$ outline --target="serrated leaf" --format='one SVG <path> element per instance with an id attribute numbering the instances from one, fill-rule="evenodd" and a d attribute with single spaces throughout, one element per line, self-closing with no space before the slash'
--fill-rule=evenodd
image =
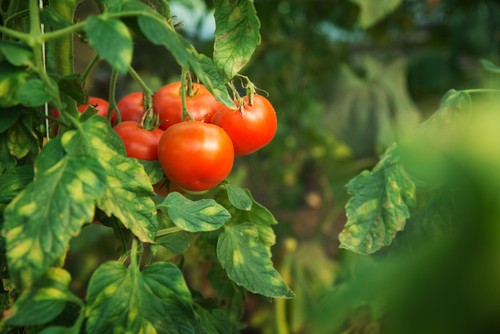
<path id="1" fill-rule="evenodd" d="M 6 62 L 0 62 L 0 107 L 9 107 L 18 104 L 16 97 L 17 92 L 20 87 L 25 83 L 29 73 L 22 68 L 15 67 L 10 64 Z"/>
<path id="2" fill-rule="evenodd" d="M 227 184 L 225 187 L 228 197 L 230 203 L 236 208 L 240 210 L 249 211 L 252 207 L 253 203 L 253 199 L 241 188 L 235 185 Z"/>
<path id="3" fill-rule="evenodd" d="M 167 23 L 164 19 L 159 16 L 143 15 L 145 16 L 139 16 L 138 21 L 139 26 L 148 40 L 157 45 L 164 46 L 173 56 L 180 66 L 192 69 L 196 75 L 212 94 L 221 102 L 231 108 L 234 108 L 234 102 L 233 102 L 224 86 L 225 82 L 221 82 L 219 74 L 213 65 L 212 61 L 208 58 L 198 53 L 191 44 L 190 44 L 176 32 L 172 26 Z"/>
<path id="4" fill-rule="evenodd" d="M 159 208 L 165 208 L 170 219 L 175 225 L 185 231 L 192 232 L 204 232 L 217 230 L 225 224 L 231 217 L 228 211 L 222 206 L 212 199 L 204 199 L 196 201 L 191 201 L 178 192 L 171 192 L 162 203 L 157 206 Z"/>
<path id="5" fill-rule="evenodd" d="M 28 285 L 35 279 L 39 277 L 66 252 L 70 239 L 78 234 L 82 225 L 92 220 L 95 208 L 94 201 L 102 195 L 106 182 L 106 175 L 100 164 L 95 158 L 88 156 L 66 156 L 52 167 L 39 174 L 34 182 L 30 183 L 6 208 L 4 230 L 7 248 L 7 255 L 9 270 L 14 277 L 19 277 L 22 282 Z"/>
<path id="6" fill-rule="evenodd" d="M 17 101 L 22 104 L 33 107 L 41 106 L 51 101 L 52 97 L 50 93 L 47 90 L 44 83 L 38 79 L 32 79 L 27 81 L 21 86 L 17 92 L 16 97 Z"/>
<path id="7" fill-rule="evenodd" d="M 98 208 L 105 212 L 109 216 L 114 215 L 127 228 L 142 241 L 153 243 L 158 225 L 156 214 L 155 204 L 151 198 L 154 194 L 150 181 L 142 166 L 135 159 L 124 157 L 123 144 L 118 136 L 112 129 L 106 119 L 99 117 L 93 117 L 81 124 L 80 130 L 71 131 L 64 134 L 62 138 L 63 145 L 68 154 L 78 155 L 83 154 L 93 155 L 103 167 L 106 174 L 106 182 L 109 186 L 105 188 L 103 195 L 97 201 Z M 116 148 L 120 148 L 120 152 L 116 152 Z"/>
<path id="8" fill-rule="evenodd" d="M 86 19 L 86 22 L 84 28 L 89 40 L 89 44 L 94 47 L 98 55 L 104 59 L 119 73 L 126 73 L 130 64 L 132 59 L 133 47 L 131 35 L 126 25 L 119 20 L 106 18 L 99 16 L 91 16 Z"/>
<path id="9" fill-rule="evenodd" d="M 29 288 L 23 292 L 13 305 L 7 312 L 7 316 L 4 320 L 7 325 L 16 326 L 37 325 L 49 322 L 59 315 L 63 310 L 67 302 L 73 302 L 79 304 L 80 300 L 68 290 L 71 278 L 68 272 L 61 268 L 49 268 L 44 275 Z"/>
<path id="10" fill-rule="evenodd" d="M 0 50 L 5 57 L 9 62 L 15 66 L 33 66 L 33 53 L 31 49 L 26 45 L 21 43 L 10 41 L 0 41 Z"/>
<path id="11" fill-rule="evenodd" d="M 105 333 L 194 333 L 195 320 L 190 293 L 179 269 L 171 263 L 157 262 L 145 267 L 142 272 L 132 265 L 128 268 L 117 262 L 107 262 L 99 267 L 92 276 L 88 287 L 87 296 L 88 305 L 86 311 L 87 320 L 85 332 L 94 334 Z"/>
<path id="12" fill-rule="evenodd" d="M 16 197 L 18 193 L 26 187 L 33 179 L 34 174 L 32 165 L 24 165 L 7 170 L 4 174 L 0 175 L 0 203 L 8 204 L 12 199 Z"/>
<path id="13" fill-rule="evenodd" d="M 158 161 L 157 160 L 153 161 L 139 160 L 138 161 L 143 167 L 145 171 L 148 176 L 151 183 L 155 184 L 159 182 L 164 178 L 164 174 Z"/>
<path id="14" fill-rule="evenodd" d="M 415 185 L 405 172 L 399 161 L 397 146 L 393 145 L 384 155 L 381 160 L 372 171 L 364 171 L 349 182 L 346 186 L 347 191 L 352 196 L 346 206 L 347 222 L 343 230 L 339 235 L 340 247 L 362 254 L 371 254 L 386 246 L 390 245 L 398 232 L 404 229 L 406 219 L 410 217 L 410 209 L 415 205 L 416 195 L 416 189 Z"/>
<path id="15" fill-rule="evenodd" d="M 278 272 L 274 268 L 268 252 L 265 246 L 260 242 L 257 228 L 249 223 L 245 223 L 238 225 L 225 227 L 224 232 L 220 234 L 217 245 L 217 256 L 222 266 L 226 271 L 231 280 L 253 293 L 257 293 L 268 297 L 279 298 L 293 298 L 294 294 L 286 285 Z"/>
<path id="16" fill-rule="evenodd" d="M 361 11 L 358 19 L 358 23 L 361 27 L 365 29 L 369 28 L 384 18 L 392 12 L 401 4 L 402 0 L 379 0 L 375 1 L 369 0 L 349 0 L 358 5 Z"/>
<path id="17" fill-rule="evenodd" d="M 248 62 L 251 56 L 260 42 L 260 35 L 259 33 L 260 25 L 255 8 L 252 1 L 248 0 L 239 0 L 235 1 L 225 0 L 215 0 L 215 11 L 214 15 L 216 24 L 213 61 L 224 74 L 227 81 L 231 80 Z"/>

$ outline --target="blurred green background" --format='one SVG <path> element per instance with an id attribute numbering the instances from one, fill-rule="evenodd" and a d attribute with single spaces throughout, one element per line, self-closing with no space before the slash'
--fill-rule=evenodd
<path id="1" fill-rule="evenodd" d="M 256 200 L 268 207 L 280 223 L 276 228 L 278 243 L 273 249 L 273 261 L 298 296 L 292 301 L 272 301 L 256 296 L 249 296 L 245 313 L 246 333 L 495 333 L 495 309 L 500 303 L 493 298 L 491 303 L 483 299 L 498 283 L 457 279 L 456 273 L 471 272 L 473 277 L 483 277 L 474 252 L 482 259 L 492 250 L 480 249 L 468 239 L 474 251 L 453 239 L 452 245 L 434 244 L 416 257 L 379 262 L 379 255 L 364 258 L 339 249 L 338 235 L 346 219 L 344 208 L 348 198 L 344 188 L 345 183 L 364 169 L 372 168 L 386 148 L 435 111 L 441 98 L 449 89 L 482 88 L 500 88 L 500 76 L 484 71 L 480 58 L 500 64 L 500 3 L 494 0 L 307 0 L 254 0 L 261 23 L 262 43 L 243 72 L 261 89 L 267 93 L 277 112 L 279 124 L 278 133 L 271 144 L 257 153 L 237 160 L 231 178 L 234 183 L 250 188 Z M 211 56 L 213 41 L 212 2 L 200 0 L 170 0 L 171 10 L 180 31 L 203 53 Z M 139 39 L 135 44 L 134 67 L 153 90 L 180 78 L 180 69 L 169 53 Z M 92 225 L 72 245 L 75 258 L 79 252 L 79 243 L 84 246 L 93 239 L 98 259 L 92 254 L 80 258 L 74 269 L 81 272 L 82 278 L 113 251 L 113 246 L 105 243 L 109 231 Z M 460 219 L 494 221 L 495 214 L 478 208 L 469 198 L 481 198 L 483 189 L 465 181 L 463 185 L 469 195 L 464 201 L 470 209 Z M 88 88 L 92 95 L 107 97 L 110 68 L 103 62 L 93 73 Z M 378 298 L 386 288 L 400 302 L 393 319 L 388 316 L 384 298 Z M 139 88 L 131 78 L 124 76 L 119 79 L 117 99 Z M 77 71 L 83 69 L 94 55 L 83 45 L 78 43 Z M 478 285 L 484 290 L 471 297 L 456 293 Z M 83 16 L 94 10 L 90 3 L 79 7 L 79 13 Z M 451 270 L 443 270 L 443 263 L 449 264 Z M 110 252 L 102 252 L 103 244 Z"/>

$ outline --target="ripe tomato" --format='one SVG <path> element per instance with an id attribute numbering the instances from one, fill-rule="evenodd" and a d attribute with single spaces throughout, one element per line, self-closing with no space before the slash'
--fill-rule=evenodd
<path id="1" fill-rule="evenodd" d="M 158 144 L 163 132 L 161 129 L 156 129 L 151 131 L 141 128 L 137 122 L 127 121 L 119 124 L 114 127 L 115 131 L 121 139 L 124 144 L 128 157 L 131 157 L 143 160 L 157 160 Z"/>
<path id="2" fill-rule="evenodd" d="M 140 123 L 143 116 L 144 111 L 143 98 L 143 92 L 134 92 L 127 95 L 122 98 L 117 104 L 117 106 L 120 112 L 122 122 L 127 121 L 134 121 Z"/>
<path id="3" fill-rule="evenodd" d="M 171 126 L 182 121 L 182 104 L 180 91 L 181 87 L 181 82 L 174 82 L 159 89 L 155 94 L 153 98 L 153 106 L 155 113 L 159 116 L 160 122 L 160 128 L 166 129 Z M 189 113 L 193 116 L 194 120 L 209 123 L 213 115 L 221 105 L 209 91 L 201 84 L 194 83 L 193 86 L 195 94 L 191 96 L 186 95 L 186 106 Z"/>
<path id="4" fill-rule="evenodd" d="M 275 111 L 272 105 L 265 97 L 255 94 L 251 106 L 248 102 L 248 97 L 244 97 L 244 106 L 236 111 L 224 106 L 219 109 L 214 115 L 211 122 L 221 127 L 227 132 L 233 143 L 236 156 L 243 156 L 254 152 L 270 143 L 276 133 L 277 127 L 277 119 Z"/>
<path id="5" fill-rule="evenodd" d="M 231 140 L 223 129 L 214 125 L 196 121 L 186 121 L 174 125 L 168 128 L 160 139 L 158 146 L 158 159 L 165 174 L 171 182 L 188 191 L 203 191 L 213 188 L 228 176 L 232 168 L 234 159 L 234 150 Z"/>
<path id="6" fill-rule="evenodd" d="M 103 117 L 107 117 L 107 113 L 109 106 L 109 102 L 101 98 L 95 97 L 89 97 L 88 102 L 87 104 L 77 106 L 78 112 L 83 113 L 89 106 L 93 106 L 97 111 L 96 115 L 102 116 Z M 58 118 L 60 114 L 58 110 L 53 108 L 52 112 L 52 116 L 56 118 Z M 113 111 L 113 113 L 111 119 L 111 123 L 113 124 L 116 120 L 116 116 Z"/>

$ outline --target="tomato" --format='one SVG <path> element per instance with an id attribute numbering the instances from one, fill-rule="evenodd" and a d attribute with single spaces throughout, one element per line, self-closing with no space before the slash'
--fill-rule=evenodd
<path id="1" fill-rule="evenodd" d="M 137 122 L 127 121 L 119 124 L 114 127 L 115 131 L 121 139 L 124 144 L 128 157 L 131 157 L 143 160 L 157 160 L 158 144 L 163 132 L 161 129 L 156 129 L 151 131 L 141 128 Z"/>
<path id="2" fill-rule="evenodd" d="M 155 94 L 153 98 L 153 106 L 155 113 L 159 116 L 161 129 L 166 129 L 171 126 L 182 121 L 182 104 L 180 91 L 181 87 L 181 82 L 174 82 L 159 89 Z M 209 91 L 201 84 L 194 83 L 193 86 L 194 95 L 190 96 L 186 95 L 186 106 L 189 113 L 193 116 L 194 120 L 209 123 L 214 113 L 219 109 L 221 105 Z"/>
<path id="3" fill-rule="evenodd" d="M 223 129 L 214 125 L 196 121 L 185 121 L 171 126 L 165 131 L 158 145 L 158 159 L 165 174 L 171 182 L 188 191 L 202 191 L 210 189 L 217 185 L 228 176 L 232 168 L 234 159 L 234 149 L 231 140 Z"/>
<path id="4" fill-rule="evenodd" d="M 224 106 L 215 113 L 212 119 L 211 123 L 219 126 L 227 132 L 233 143 L 236 157 L 250 154 L 269 144 L 276 134 L 277 126 L 277 119 L 275 111 L 272 105 L 264 96 L 254 94 L 252 104 L 248 104 L 248 97 L 244 97 L 244 103 L 241 108 L 234 110 Z"/>
<path id="5" fill-rule="evenodd" d="M 89 97 L 88 102 L 87 104 L 77 106 L 78 112 L 82 113 L 90 106 L 94 107 L 97 111 L 96 115 L 102 116 L 103 117 L 107 117 L 107 113 L 109 106 L 109 102 L 101 98 L 95 97 Z M 52 113 L 52 117 L 58 118 L 60 114 L 58 110 L 53 108 Z M 111 122 L 112 124 L 116 121 L 116 117 L 113 112 L 113 114 L 111 118 Z"/>
<path id="6" fill-rule="evenodd" d="M 143 92 L 134 92 L 127 95 L 122 98 L 117 104 L 117 106 L 120 112 L 122 121 L 134 121 L 140 123 L 143 116 L 144 111 L 143 98 Z"/>

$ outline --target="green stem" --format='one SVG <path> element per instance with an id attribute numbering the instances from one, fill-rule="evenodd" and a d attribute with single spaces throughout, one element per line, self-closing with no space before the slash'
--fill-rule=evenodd
<path id="1" fill-rule="evenodd" d="M 54 51 L 53 56 L 55 59 L 57 74 L 62 76 L 72 74 L 74 71 L 73 39 L 72 33 L 63 32 L 67 28 L 54 32 L 49 32 L 43 35 L 43 40 L 47 41 L 51 39 L 47 36 L 57 36 L 57 40 L 54 41 Z M 74 14 L 76 7 L 76 0 L 51 0 L 50 5 L 59 15 L 69 22 L 73 22 Z M 78 28 L 79 23 L 69 27 L 74 27 Z"/>
<path id="2" fill-rule="evenodd" d="M 137 267 L 138 263 L 137 261 L 138 253 L 138 243 L 136 238 L 134 237 L 132 241 L 131 252 L 131 266 Z"/>
<path id="3" fill-rule="evenodd" d="M 82 21 L 82 22 L 77 23 L 67 27 L 44 34 L 43 38 L 45 42 L 46 41 L 52 40 L 64 37 L 78 31 L 82 30 L 86 23 L 86 21 Z"/>
<path id="4" fill-rule="evenodd" d="M 18 12 L 7 18 L 4 23 L 4 26 L 7 27 L 9 22 L 19 17 L 30 14 L 28 9 L 26 9 Z"/>
<path id="5" fill-rule="evenodd" d="M 113 69 L 110 80 L 109 93 L 109 105 L 107 113 L 107 118 L 109 122 L 113 113 L 111 112 L 114 110 L 117 116 L 117 124 L 121 123 L 121 114 L 118 108 L 116 101 L 116 87 L 118 75 L 118 73 L 114 70 Z"/>
<path id="6" fill-rule="evenodd" d="M 142 79 L 138 73 L 130 66 L 128 68 L 128 72 L 132 77 L 139 85 L 145 94 L 150 96 L 153 95 L 153 92 L 149 87 Z"/>
<path id="7" fill-rule="evenodd" d="M 185 67 L 182 67 L 181 78 L 181 89 L 180 94 L 181 92 L 182 113 L 182 121 L 186 120 L 187 117 L 191 121 L 195 120 L 194 119 L 187 109 L 186 100 L 186 87 L 188 71 Z"/>
<path id="8" fill-rule="evenodd" d="M 285 255 L 282 264 L 280 268 L 280 273 L 284 281 L 289 285 L 291 282 L 291 270 L 293 259 L 297 246 L 297 241 L 292 238 L 288 238 L 284 243 L 284 251 Z M 275 318 L 276 334 L 287 334 L 290 332 L 287 319 L 287 303 L 286 299 L 276 299 L 275 306 Z"/>
<path id="9" fill-rule="evenodd" d="M 159 237 L 170 234 L 176 233 L 182 231 L 182 229 L 176 226 L 172 227 L 164 229 L 157 231 L 156 237 L 158 238 Z"/>
<path id="10" fill-rule="evenodd" d="M 29 34 L 20 32 L 9 28 L 3 27 L 5 26 L 0 26 L 0 32 L 6 36 L 9 36 L 17 39 L 27 44 L 29 44 L 30 36 Z"/>
<path id="11" fill-rule="evenodd" d="M 462 92 L 471 94 L 476 93 L 500 93 L 500 90 L 498 89 L 469 89 L 465 90 L 461 90 Z"/>
<path id="12" fill-rule="evenodd" d="M 67 128 L 71 128 L 72 127 L 68 124 L 59 119 L 47 114 L 46 113 L 37 109 L 34 109 L 35 111 L 43 117 L 49 120 L 62 126 Z"/>
<path id="13" fill-rule="evenodd" d="M 81 74 L 80 77 L 83 86 L 85 86 L 85 83 L 90 73 L 97 63 L 98 63 L 100 59 L 96 54 L 92 60 L 87 66 Z"/>

